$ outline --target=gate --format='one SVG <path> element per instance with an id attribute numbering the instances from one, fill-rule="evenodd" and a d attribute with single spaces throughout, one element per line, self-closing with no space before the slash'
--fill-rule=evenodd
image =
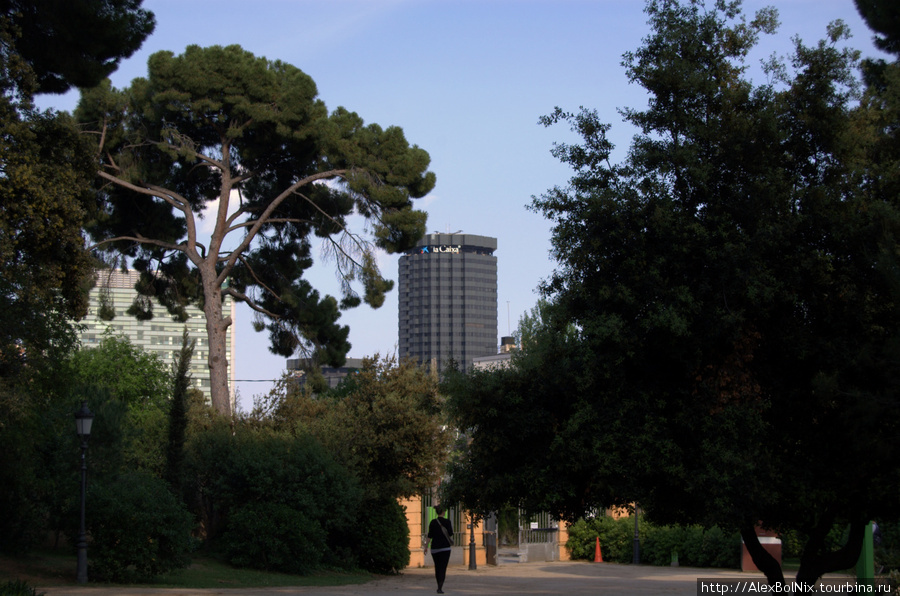
<path id="1" fill-rule="evenodd" d="M 483 520 L 483 539 L 485 548 L 486 562 L 489 565 L 497 565 L 498 531 L 498 522 L 496 514 L 493 512 Z"/>

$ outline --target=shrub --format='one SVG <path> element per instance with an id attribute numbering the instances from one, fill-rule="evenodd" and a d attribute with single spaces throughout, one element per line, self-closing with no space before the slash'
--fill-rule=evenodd
<path id="1" fill-rule="evenodd" d="M 691 549 L 685 541 L 686 535 L 683 528 L 678 526 L 657 526 L 649 524 L 641 524 L 640 548 L 641 562 L 652 565 L 661 566 L 670 564 L 674 553 L 679 553 L 679 562 L 689 566 L 686 556 L 682 562 L 684 552 Z"/>
<path id="2" fill-rule="evenodd" d="M 29 586 L 26 582 L 19 580 L 12 581 L 12 580 L 0 585 L 0 596 L 44 596 L 44 592 L 38 593 L 35 588 Z"/>
<path id="3" fill-rule="evenodd" d="M 891 523 L 878 522 L 873 528 L 874 534 L 874 555 L 876 567 L 876 571 L 881 567 L 883 572 L 900 569 L 900 523 L 895 522 Z"/>
<path id="4" fill-rule="evenodd" d="M 211 545 L 220 544 L 233 564 L 302 574 L 319 565 L 350 566 L 355 563 L 356 542 L 350 542 L 348 536 L 359 537 L 357 517 L 360 507 L 361 492 L 354 477 L 342 467 L 311 437 L 242 428 L 233 436 L 228 428 L 214 428 L 194 436 L 189 452 L 189 464 L 198 483 L 200 515 L 207 523 Z M 293 563 L 291 553 L 306 552 L 310 545 L 318 545 L 316 553 Z M 290 524 L 299 524 L 299 538 Z"/>
<path id="5" fill-rule="evenodd" d="M 286 505 L 275 503 L 252 503 L 237 508 L 231 512 L 227 530 L 223 537 L 224 548 L 229 562 L 236 566 L 299 574 L 309 573 L 320 564 L 325 548 L 325 533 L 320 524 L 310 519 L 301 512 Z"/>
<path id="6" fill-rule="evenodd" d="M 123 475 L 110 483 L 92 486 L 87 499 L 87 519 L 91 540 L 90 575 L 96 579 L 118 582 L 134 582 L 189 566 L 193 541 L 191 537 L 192 518 L 179 500 L 172 495 L 164 481 L 145 473 L 132 472 Z"/>
<path id="7" fill-rule="evenodd" d="M 362 568 L 375 573 L 390 574 L 398 573 L 410 563 L 409 539 L 409 529 L 404 508 L 394 499 L 383 499 L 375 502 L 370 501 L 364 504 L 357 527 L 365 529 L 358 534 L 359 540 L 356 550 L 358 563 Z"/>
<path id="8" fill-rule="evenodd" d="M 572 558 L 579 559 L 593 560 L 595 552 L 596 540 L 599 536 L 604 561 L 608 562 L 627 563 L 632 561 L 633 545 L 633 521 L 628 521 L 634 518 L 625 518 L 615 519 L 606 515 L 585 520 L 579 520 L 569 528 L 569 538 L 566 546 L 569 550 Z"/>
<path id="9" fill-rule="evenodd" d="M 790 530 L 781 533 L 780 537 L 782 541 L 782 558 L 787 559 L 800 558 L 809 537 L 801 532 L 794 530 Z M 829 552 L 837 550 L 846 542 L 847 526 L 844 524 L 836 524 L 829 532 L 825 539 L 824 551 Z"/>
<path id="10" fill-rule="evenodd" d="M 655 565 L 671 565 L 673 553 L 677 553 L 679 565 L 702 567 L 717 567 L 740 568 L 740 540 L 738 532 L 727 534 L 717 527 L 705 528 L 698 526 L 659 526 L 639 521 L 641 563 Z M 569 539 L 566 545 L 572 558 L 592 560 L 594 556 L 596 540 L 599 536 L 604 562 L 629 563 L 633 561 L 634 518 L 630 517 L 615 519 L 605 516 L 579 520 L 569 527 Z"/>
<path id="11" fill-rule="evenodd" d="M 704 550 L 708 553 L 709 559 L 708 565 L 711 567 L 732 568 L 741 568 L 741 540 L 739 534 L 734 532 L 729 535 L 716 525 L 706 531 L 703 537 Z"/>

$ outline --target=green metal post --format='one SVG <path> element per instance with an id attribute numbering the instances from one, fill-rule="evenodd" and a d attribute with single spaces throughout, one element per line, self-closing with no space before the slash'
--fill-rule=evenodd
<path id="1" fill-rule="evenodd" d="M 857 584 L 870 586 L 874 584 L 874 551 L 873 528 L 871 521 L 866 527 L 860 556 L 856 566 Z"/>

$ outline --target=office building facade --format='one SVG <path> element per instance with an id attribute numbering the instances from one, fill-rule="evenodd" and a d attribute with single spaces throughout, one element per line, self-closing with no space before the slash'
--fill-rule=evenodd
<path id="1" fill-rule="evenodd" d="M 88 313 L 81 322 L 80 341 L 85 348 L 96 347 L 108 331 L 114 335 L 127 337 L 132 344 L 158 356 L 167 364 L 171 364 L 181 348 L 183 331 L 187 328 L 190 339 L 196 341 L 191 364 L 191 384 L 203 392 L 209 400 L 211 385 L 207 359 L 209 354 L 205 315 L 197 306 L 189 306 L 187 310 L 189 317 L 185 322 L 175 322 L 163 306 L 153 303 L 155 317 L 147 321 L 141 321 L 126 313 L 137 294 L 135 285 L 139 278 L 138 271 L 99 270 L 94 288 L 90 291 Z M 229 378 L 231 382 L 231 396 L 234 401 L 234 387 L 235 337 L 232 324 L 227 333 L 229 366 Z M 99 316 L 103 295 L 107 306 L 112 307 L 115 315 L 112 320 L 105 320 Z M 223 307 L 235 321 L 234 303 L 229 297 Z"/>
<path id="2" fill-rule="evenodd" d="M 434 365 L 440 372 L 452 359 L 465 369 L 471 368 L 474 358 L 497 353 L 498 319 L 496 238 L 461 233 L 451 234 L 427 234 L 415 247 L 399 258 L 399 354 L 401 358 L 412 358 L 423 364 Z"/>
<path id="3" fill-rule="evenodd" d="M 335 367 L 322 364 L 319 368 L 323 378 L 328 387 L 333 389 L 337 387 L 345 377 L 359 372 L 363 367 L 363 359 L 359 358 L 347 358 L 344 365 L 340 367 Z M 306 385 L 307 370 L 315 364 L 311 358 L 299 358 L 297 359 L 288 359 L 286 366 L 288 371 L 297 381 L 301 387 Z"/>

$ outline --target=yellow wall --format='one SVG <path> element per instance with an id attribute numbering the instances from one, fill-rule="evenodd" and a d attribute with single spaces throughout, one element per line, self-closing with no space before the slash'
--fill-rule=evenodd
<path id="1" fill-rule="evenodd" d="M 558 538 L 558 543 L 559 561 L 566 561 L 570 560 L 570 553 L 566 547 L 566 543 L 568 539 L 568 526 L 567 522 L 562 521 L 559 523 Z"/>
<path id="2" fill-rule="evenodd" d="M 401 499 L 400 504 L 405 507 L 409 533 L 410 567 L 424 567 L 424 554 L 423 550 L 424 546 L 421 541 L 423 532 L 421 527 L 422 511 L 422 501 L 421 497 L 415 497 L 411 499 Z"/>

